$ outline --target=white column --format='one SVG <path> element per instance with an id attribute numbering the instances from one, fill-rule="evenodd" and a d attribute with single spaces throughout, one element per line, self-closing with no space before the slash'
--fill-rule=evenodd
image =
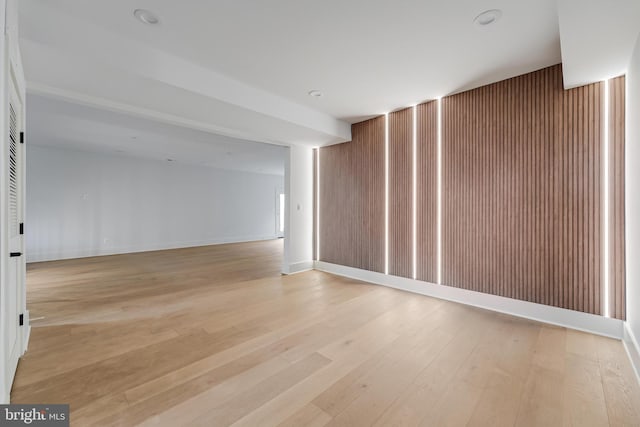
<path id="1" fill-rule="evenodd" d="M 313 148 L 290 146 L 285 165 L 285 211 L 284 252 L 282 272 L 286 275 L 313 268 L 312 252 L 313 238 Z"/>

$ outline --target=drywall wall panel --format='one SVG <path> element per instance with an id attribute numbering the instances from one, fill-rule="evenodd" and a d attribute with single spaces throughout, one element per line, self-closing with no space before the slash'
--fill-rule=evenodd
<path id="1" fill-rule="evenodd" d="M 40 147 L 27 144 L 26 254 L 29 261 L 49 260 L 221 243 L 276 238 L 276 208 L 277 194 L 284 191 L 284 178 L 280 176 L 229 171 L 175 162 L 166 162 L 72 150 Z"/>

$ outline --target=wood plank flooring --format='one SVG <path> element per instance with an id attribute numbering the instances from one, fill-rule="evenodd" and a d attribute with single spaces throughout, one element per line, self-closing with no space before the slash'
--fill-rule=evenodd
<path id="1" fill-rule="evenodd" d="M 73 426 L 227 426 L 462 426 L 608 426 L 640 426 L 640 389 L 621 342 L 313 271 L 290 276 L 279 275 L 283 241 L 276 240 L 32 264 L 28 266 L 28 303 L 33 326 L 29 350 L 20 363 L 11 397 L 14 403 L 70 403 Z"/>

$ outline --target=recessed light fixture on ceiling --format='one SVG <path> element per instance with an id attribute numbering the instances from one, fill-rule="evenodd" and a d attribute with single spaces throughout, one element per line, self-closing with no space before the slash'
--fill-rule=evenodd
<path id="1" fill-rule="evenodd" d="M 140 21 L 146 24 L 154 25 L 159 23 L 159 19 L 151 12 L 149 10 L 141 9 L 135 9 L 133 15 Z"/>
<path id="2" fill-rule="evenodd" d="M 485 28 L 496 23 L 500 19 L 502 15 L 502 11 L 498 9 L 491 9 L 493 10 L 488 10 L 481 13 L 475 17 L 473 22 L 475 26 L 481 28 Z"/>
<path id="3" fill-rule="evenodd" d="M 323 93 L 321 91 L 317 90 L 312 90 L 308 92 L 308 95 L 312 97 L 322 97 L 323 95 Z"/>

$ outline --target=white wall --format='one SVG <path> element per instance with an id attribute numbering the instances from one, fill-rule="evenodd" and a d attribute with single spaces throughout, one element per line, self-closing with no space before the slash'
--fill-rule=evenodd
<path id="1" fill-rule="evenodd" d="M 26 249 L 28 262 L 230 242 L 268 239 L 276 237 L 276 192 L 283 191 L 284 178 L 280 176 L 221 170 L 199 166 L 55 148 L 28 146 L 27 152 Z"/>
<path id="2" fill-rule="evenodd" d="M 640 353 L 640 348 L 637 347 L 640 342 L 640 265 L 638 261 L 640 257 L 640 110 L 640 35 L 636 42 L 627 77 L 627 109 L 626 114 L 627 128 L 625 168 L 626 172 L 626 264 L 627 274 L 626 278 L 627 288 L 627 328 L 635 340 L 636 351 Z M 640 370 L 640 356 L 636 352 L 635 357 L 636 368 Z"/>
<path id="3" fill-rule="evenodd" d="M 289 214 L 285 216 L 285 241 L 283 265 L 282 272 L 287 274 L 305 270 L 313 267 L 312 257 L 313 229 L 313 149 L 305 147 L 291 146 L 289 150 L 289 155 L 285 163 L 285 178 L 286 210 Z"/>

